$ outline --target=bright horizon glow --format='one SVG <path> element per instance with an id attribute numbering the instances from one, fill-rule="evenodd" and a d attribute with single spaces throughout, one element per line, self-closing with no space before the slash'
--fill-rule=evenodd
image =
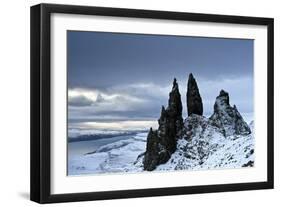
<path id="1" fill-rule="evenodd" d="M 72 127 L 81 129 L 81 130 L 85 129 L 89 129 L 108 130 L 118 130 L 122 131 L 139 130 L 149 130 L 150 126 L 151 127 L 155 129 L 158 128 L 158 122 L 156 121 L 121 121 L 117 122 L 85 122 L 77 124 L 73 124 Z"/>

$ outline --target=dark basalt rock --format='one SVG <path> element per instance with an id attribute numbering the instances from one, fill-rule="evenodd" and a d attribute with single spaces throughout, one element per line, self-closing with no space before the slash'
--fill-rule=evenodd
<path id="1" fill-rule="evenodd" d="M 166 110 L 167 118 L 168 116 L 168 121 L 170 122 L 169 126 L 170 132 L 170 137 L 174 137 L 178 136 L 181 131 L 183 127 L 182 108 L 181 96 L 179 90 L 177 82 L 175 78 L 173 82 L 173 87 L 171 92 L 169 93 L 169 97 L 168 106 Z"/>
<path id="2" fill-rule="evenodd" d="M 226 136 L 235 135 L 246 135 L 251 133 L 250 127 L 248 125 L 243 119 L 238 110 L 236 106 L 231 107 L 229 101 L 229 97 L 228 93 L 223 90 L 221 90 L 219 96 L 216 97 L 216 100 L 214 106 L 214 112 L 212 116 L 211 116 L 209 120 L 211 124 L 216 126 L 221 129 L 223 133 Z"/>
<path id="3" fill-rule="evenodd" d="M 162 106 L 161 114 L 158 123 L 159 125 L 158 130 L 153 131 L 151 128 L 148 134 L 146 150 L 143 163 L 144 165 L 144 170 L 150 171 L 155 169 L 157 165 L 162 164 L 168 161 L 171 155 L 176 149 L 177 137 L 181 135 L 181 131 L 183 127 L 182 109 L 181 96 L 179 92 L 178 85 L 176 79 L 174 79 L 172 91 L 170 92 L 169 97 L 168 106 L 166 110 L 164 106 Z"/>
<path id="4" fill-rule="evenodd" d="M 249 161 L 249 162 L 242 165 L 242 167 L 253 167 L 254 165 L 254 161 Z"/>
<path id="5" fill-rule="evenodd" d="M 186 95 L 187 105 L 188 116 L 190 116 L 192 114 L 202 115 L 203 113 L 203 106 L 202 101 L 197 84 L 195 79 L 192 74 L 190 72 L 187 87 L 187 91 Z"/>
<path id="6" fill-rule="evenodd" d="M 146 150 L 143 162 L 144 166 L 144 170 L 146 170 L 150 171 L 155 169 L 159 162 L 159 156 L 158 154 L 160 145 L 159 144 L 159 139 L 158 135 L 157 130 L 152 130 L 152 128 L 151 127 L 147 137 L 147 141 Z"/>

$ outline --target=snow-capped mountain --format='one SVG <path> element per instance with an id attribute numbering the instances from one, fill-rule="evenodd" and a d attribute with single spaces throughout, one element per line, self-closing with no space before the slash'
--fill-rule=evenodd
<path id="1" fill-rule="evenodd" d="M 88 133 L 85 132 L 81 133 L 77 133 L 74 135 L 73 135 L 74 133 L 68 135 L 68 142 L 73 142 L 88 141 L 100 139 L 111 138 L 121 136 L 132 136 L 137 134 L 141 132 L 145 132 L 144 130 L 134 131 L 116 131 L 110 130 L 112 131 L 96 130 L 88 130 L 87 129 Z M 82 131 L 84 130 L 79 130 Z"/>

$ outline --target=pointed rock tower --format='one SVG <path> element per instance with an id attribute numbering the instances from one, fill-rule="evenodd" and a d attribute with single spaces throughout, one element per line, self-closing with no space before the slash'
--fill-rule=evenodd
<path id="1" fill-rule="evenodd" d="M 192 114 L 203 115 L 203 105 L 202 101 L 197 84 L 195 79 L 192 74 L 190 72 L 187 87 L 186 99 L 187 101 L 187 108 L 188 116 L 190 116 Z"/>
<path id="2" fill-rule="evenodd" d="M 162 164 L 168 161 L 172 153 L 176 151 L 177 138 L 181 133 L 182 128 L 183 128 L 182 107 L 181 97 L 176 79 L 174 79 L 172 90 L 169 94 L 168 108 L 162 106 L 161 113 L 158 123 L 159 125 L 158 130 L 153 131 L 151 128 L 148 134 L 146 150 L 143 163 L 144 165 L 144 170 L 152 171 L 158 166 L 156 165 Z"/>
<path id="3" fill-rule="evenodd" d="M 221 90 L 219 96 L 216 97 L 216 100 L 214 106 L 214 111 L 213 115 L 209 118 L 210 123 L 215 126 L 221 129 L 223 133 L 225 136 L 238 135 L 246 135 L 251 133 L 250 127 L 248 125 L 243 119 L 238 110 L 236 106 L 231 107 L 229 101 L 229 94 L 223 90 Z"/>
<path id="4" fill-rule="evenodd" d="M 181 131 L 183 126 L 182 109 L 181 95 L 180 94 L 178 84 L 176 78 L 174 78 L 172 90 L 169 94 L 168 106 L 166 110 L 170 121 L 172 123 L 169 125 L 175 128 L 171 128 L 171 136 L 174 137 L 178 136 Z"/>

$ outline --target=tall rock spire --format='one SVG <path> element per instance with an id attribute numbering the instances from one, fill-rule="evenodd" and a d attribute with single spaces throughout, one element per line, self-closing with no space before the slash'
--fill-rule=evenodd
<path id="1" fill-rule="evenodd" d="M 144 165 L 144 169 L 149 171 L 153 170 L 160 164 L 166 163 L 169 159 L 171 155 L 176 149 L 177 139 L 180 135 L 183 127 L 182 108 L 181 96 L 179 90 L 177 81 L 174 78 L 172 90 L 169 94 L 168 108 L 162 106 L 160 118 L 158 120 L 159 125 L 158 130 L 153 131 L 151 128 L 147 138 L 147 143 L 145 155 L 143 163 Z"/>
<path id="2" fill-rule="evenodd" d="M 173 136 L 176 136 L 181 130 L 183 126 L 182 109 L 181 95 L 180 94 L 178 84 L 176 78 L 174 78 L 172 91 L 169 93 L 169 97 L 167 111 L 169 118 L 173 123 L 173 124 L 175 127 L 175 129 L 173 129 Z"/>
<path id="3" fill-rule="evenodd" d="M 203 115 L 203 106 L 202 101 L 197 84 L 195 79 L 192 74 L 191 72 L 189 75 L 189 77 L 187 87 L 186 100 L 187 98 L 187 108 L 188 116 L 190 116 L 192 114 Z"/>

